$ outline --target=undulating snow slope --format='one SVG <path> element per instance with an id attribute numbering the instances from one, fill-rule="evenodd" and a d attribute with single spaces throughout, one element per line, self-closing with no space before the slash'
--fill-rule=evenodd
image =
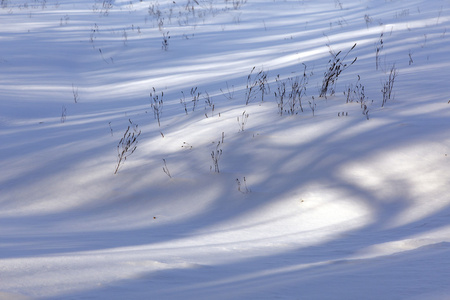
<path id="1" fill-rule="evenodd" d="M 231 0 L 119 1 L 1 0 L 0 19 L 0 299 L 450 299 L 450 2 L 442 0 L 384 1 L 353 0 L 283 1 Z M 301 104 L 288 96 L 297 81 Z M 340 70 L 327 71 L 334 63 Z M 329 86 L 322 85 L 329 74 Z M 283 85 L 287 90 L 282 104 Z"/>

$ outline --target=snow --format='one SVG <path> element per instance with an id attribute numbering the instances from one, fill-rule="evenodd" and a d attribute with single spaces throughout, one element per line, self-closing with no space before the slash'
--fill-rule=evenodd
<path id="1" fill-rule="evenodd" d="M 224 1 L 220 0 L 186 1 L 52 1 L 4 1 L 1 6 L 0 56 L 0 299 L 448 299 L 450 295 L 450 133 L 450 96 L 446 82 L 449 72 L 450 5 L 445 0 L 385 1 L 353 0 L 290 1 Z M 303 75 L 304 67 L 309 80 L 302 101 L 303 110 L 293 115 L 278 113 L 276 81 Z M 343 63 L 357 61 L 338 76 L 334 95 L 319 96 L 331 51 L 344 54 L 356 44 Z M 136 150 L 114 174 L 117 164 L 117 147 L 131 121 L 140 131 Z M 259 91 L 246 106 L 247 78 L 255 78 L 259 71 L 266 75 L 270 90 L 263 99 Z M 367 119 L 359 102 L 346 103 L 348 85 L 363 84 L 369 114 Z M 391 99 L 382 107 L 382 88 L 393 65 L 397 71 Z M 164 99 L 159 127 L 154 115 L 150 92 Z M 211 154 L 220 155 L 217 173 Z M 191 90 L 201 94 L 197 103 L 192 100 Z M 376 49 L 383 40 L 376 69 Z M 163 34 L 171 36 L 164 50 Z"/>

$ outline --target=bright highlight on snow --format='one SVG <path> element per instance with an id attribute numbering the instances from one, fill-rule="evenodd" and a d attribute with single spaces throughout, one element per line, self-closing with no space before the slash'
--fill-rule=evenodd
<path id="1" fill-rule="evenodd" d="M 450 294 L 450 118 L 449 60 L 450 37 L 450 4 L 443 0 L 424 1 L 294 0 L 255 1 L 249 0 L 112 1 L 1 0 L 0 9 L 0 221 L 0 299 L 447 299 Z"/>

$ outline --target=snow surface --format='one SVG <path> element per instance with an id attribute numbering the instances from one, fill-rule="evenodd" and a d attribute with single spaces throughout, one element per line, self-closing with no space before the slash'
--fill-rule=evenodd
<path id="1" fill-rule="evenodd" d="M 442 0 L 384 1 L 352 0 L 285 1 L 192 0 L 169 1 L 127 0 L 105 1 L 1 0 L 0 58 L 0 299 L 450 299 L 450 57 L 450 2 Z M 309 79 L 298 115 L 280 115 L 276 99 L 277 81 L 302 75 L 305 67 Z M 340 74 L 334 96 L 318 97 L 332 49 L 342 57 L 356 43 L 344 62 L 357 61 Z M 131 120 L 141 131 L 135 151 L 114 174 L 117 163 L 117 146 Z M 260 93 L 246 105 L 247 77 L 254 67 L 253 75 L 266 71 L 270 91 L 262 101 Z M 369 118 L 362 114 L 361 102 L 346 103 L 346 88 L 357 84 L 358 76 L 365 89 Z M 393 65 L 398 70 L 392 96 L 382 108 L 382 87 Z M 150 94 L 164 96 L 160 127 L 154 117 Z M 211 153 L 222 150 L 218 165 L 221 173 L 215 172 Z M 195 108 L 190 91 L 196 88 L 201 94 Z M 171 38 L 164 48 L 163 33 Z M 187 112 L 180 102 L 184 92 Z M 214 107 L 206 103 L 207 92 Z"/>

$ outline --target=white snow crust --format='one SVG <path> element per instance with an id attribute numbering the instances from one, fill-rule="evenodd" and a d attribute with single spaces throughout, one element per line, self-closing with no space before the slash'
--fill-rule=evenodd
<path id="1" fill-rule="evenodd" d="M 122 0 L 110 1 L 1 0 L 0 16 L 0 299 L 393 299 L 450 299 L 450 5 L 449 1 L 297 0 Z M 277 85 L 304 74 L 308 79 L 300 106 L 290 115 L 286 102 L 281 116 Z M 318 97 L 333 53 L 347 65 L 326 97 Z M 140 129 L 135 151 L 118 168 L 118 146 L 128 126 Z M 258 73 L 267 75 L 266 92 L 263 96 L 257 83 L 255 93 L 247 101 L 248 79 L 254 80 Z M 397 71 L 390 99 L 382 106 L 382 89 L 392 67 Z M 364 101 L 347 101 L 348 87 L 364 86 Z M 159 126 L 151 97 L 157 94 L 163 100 Z M 212 155 L 220 155 L 216 172 Z"/>

